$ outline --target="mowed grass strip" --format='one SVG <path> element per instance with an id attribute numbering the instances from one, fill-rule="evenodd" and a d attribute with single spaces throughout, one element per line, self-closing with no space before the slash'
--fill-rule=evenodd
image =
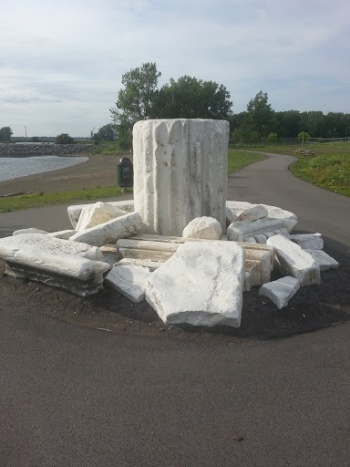
<path id="1" fill-rule="evenodd" d="M 121 188 L 117 187 L 107 187 L 85 190 L 51 193 L 36 193 L 24 195 L 7 197 L 8 198 L 0 198 L 0 213 L 8 212 L 32 208 L 36 208 L 54 205 L 84 202 L 85 201 L 94 201 L 109 198 L 116 198 L 122 194 Z M 228 158 L 228 175 L 244 167 L 265 158 L 262 155 L 229 149 Z M 128 189 L 129 193 L 133 190 Z"/>
<path id="2" fill-rule="evenodd" d="M 122 194 L 121 188 L 117 187 L 106 187 L 104 188 L 98 188 L 87 190 L 72 191 L 53 193 L 35 193 L 4 198 L 0 198 L 0 213 L 9 212 L 19 210 L 49 206 L 61 204 L 74 203 L 88 201 L 94 201 L 109 198 L 116 198 Z"/>

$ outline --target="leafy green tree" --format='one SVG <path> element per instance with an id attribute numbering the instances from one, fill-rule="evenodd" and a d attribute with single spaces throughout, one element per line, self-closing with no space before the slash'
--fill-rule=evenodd
<path id="1" fill-rule="evenodd" d="M 298 139 L 301 143 L 303 146 L 305 141 L 306 143 L 309 137 L 310 136 L 308 132 L 303 131 L 298 134 Z"/>
<path id="2" fill-rule="evenodd" d="M 276 131 L 280 137 L 285 138 L 293 138 L 302 130 L 301 119 L 301 115 L 299 111 L 295 110 L 290 110 L 286 111 L 274 112 L 273 127 L 275 132 Z"/>
<path id="3" fill-rule="evenodd" d="M 277 133 L 270 133 L 268 136 L 268 141 L 270 144 L 274 144 L 277 143 L 278 136 Z"/>
<path id="4" fill-rule="evenodd" d="M 58 144 L 74 144 L 75 142 L 73 138 L 71 137 L 66 133 L 63 133 L 59 135 L 55 138 L 55 143 Z"/>
<path id="5" fill-rule="evenodd" d="M 0 142 L 9 142 L 11 141 L 11 137 L 13 133 L 10 127 L 2 127 L 0 130 Z"/>
<path id="6" fill-rule="evenodd" d="M 96 143 L 103 141 L 115 141 L 117 138 L 117 132 L 116 125 L 111 123 L 103 126 L 99 129 L 97 133 L 93 134 L 93 138 Z"/>
<path id="7" fill-rule="evenodd" d="M 40 142 L 40 141 L 39 137 L 35 136 L 33 136 L 31 140 L 35 143 Z"/>
<path id="8" fill-rule="evenodd" d="M 132 69 L 122 76 L 122 85 L 125 87 L 119 91 L 115 108 L 110 109 L 117 130 L 120 148 L 127 149 L 131 147 L 132 131 L 132 127 L 138 120 L 156 118 L 155 109 L 158 90 L 158 80 L 161 75 L 158 71 L 155 63 L 145 63 L 139 68 Z"/>
<path id="9" fill-rule="evenodd" d="M 274 112 L 271 106 L 268 102 L 268 95 L 261 90 L 254 98 L 249 101 L 247 108 L 246 120 L 244 124 L 248 133 L 248 129 L 249 130 L 258 134 L 259 138 L 266 137 L 272 128 L 273 118 Z"/>
<path id="10" fill-rule="evenodd" d="M 203 81 L 199 79 L 186 75 L 176 80 L 170 78 L 170 83 L 163 86 L 159 92 L 157 101 L 157 114 L 159 118 L 195 118 L 224 119 L 228 117 L 231 113 L 232 102 L 229 100 L 230 94 L 224 86 L 212 81 Z"/>
<path id="11" fill-rule="evenodd" d="M 230 94 L 224 86 L 211 81 L 204 81 L 185 75 L 176 81 L 171 79 L 169 84 L 164 85 L 160 90 L 158 86 L 158 80 L 161 74 L 157 69 L 156 63 L 144 63 L 142 67 L 133 69 L 121 76 L 124 88 L 119 91 L 115 108 L 110 109 L 116 127 L 120 148 L 127 149 L 131 147 L 132 133 L 132 127 L 139 120 L 154 118 L 226 118 L 231 114 Z"/>

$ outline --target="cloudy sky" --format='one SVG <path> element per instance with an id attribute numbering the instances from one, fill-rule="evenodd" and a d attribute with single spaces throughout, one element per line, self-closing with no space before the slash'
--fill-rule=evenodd
<path id="1" fill-rule="evenodd" d="M 79 0 L 0 0 L 0 126 L 11 126 L 15 136 L 24 136 L 26 126 L 28 136 L 55 136 L 60 133 L 68 133 L 72 136 L 88 136 L 93 128 L 97 129 L 111 121 L 109 109 L 115 104 L 121 84 L 122 74 L 147 62 L 156 62 L 158 70 L 162 72 L 160 85 L 186 74 L 204 80 L 212 80 L 225 85 L 231 94 L 234 114 L 244 111 L 248 102 L 261 90 L 268 93 L 270 103 L 275 110 L 318 110 L 350 113 L 350 0 Z"/>

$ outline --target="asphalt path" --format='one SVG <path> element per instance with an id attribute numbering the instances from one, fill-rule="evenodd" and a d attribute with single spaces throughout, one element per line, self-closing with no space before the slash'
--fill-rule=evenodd
<path id="1" fill-rule="evenodd" d="M 349 466 L 350 462 L 350 325 L 346 324 L 277 341 L 260 341 L 246 340 L 213 344 L 119 335 L 68 324 L 35 313 L 25 314 L 18 310 L 0 310 L 0 466 L 285 466 Z M 229 179 L 229 198 L 277 205 L 293 211 L 298 215 L 301 229 L 325 233 L 341 246 L 349 246 L 348 225 L 349 200 L 323 191 L 297 180 L 287 172 L 288 158 L 278 156 L 248 167 Z M 2 234 L 20 227 L 31 226 L 53 230 L 66 227 L 65 211 L 59 207 L 0 215 Z M 335 229 L 332 235 L 332 218 Z"/>

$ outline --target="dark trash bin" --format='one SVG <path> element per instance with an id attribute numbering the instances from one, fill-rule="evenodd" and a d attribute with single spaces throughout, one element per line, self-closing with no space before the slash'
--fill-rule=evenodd
<path id="1" fill-rule="evenodd" d="M 134 186 L 133 185 L 133 165 L 130 159 L 126 157 L 120 159 L 119 163 L 117 165 L 117 186 L 125 188 Z"/>

